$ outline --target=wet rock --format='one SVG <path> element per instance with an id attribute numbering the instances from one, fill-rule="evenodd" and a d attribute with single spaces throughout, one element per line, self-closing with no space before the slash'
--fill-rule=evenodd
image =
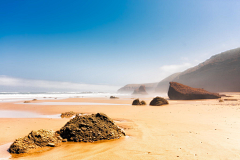
<path id="1" fill-rule="evenodd" d="M 169 104 L 167 100 L 161 97 L 155 97 L 150 103 L 150 105 L 155 106 L 159 106 L 167 104 Z"/>
<path id="2" fill-rule="evenodd" d="M 135 99 L 132 103 L 132 105 L 146 105 L 146 102 L 144 101 L 140 101 L 139 99 Z"/>
<path id="3" fill-rule="evenodd" d="M 9 152 L 12 153 L 18 153 L 16 154 L 23 153 L 27 153 L 29 150 L 34 149 L 41 147 L 51 146 L 52 147 L 58 146 L 62 141 L 62 138 L 55 132 L 51 130 L 47 130 L 41 129 L 42 130 L 32 131 L 26 136 L 22 138 L 21 137 L 15 140 L 11 146 L 10 145 Z"/>
<path id="4" fill-rule="evenodd" d="M 135 89 L 133 93 L 131 94 L 136 95 L 134 94 L 147 95 L 148 93 L 146 91 L 145 85 L 141 85 L 139 88 Z"/>
<path id="5" fill-rule="evenodd" d="M 24 103 L 32 103 L 29 101 L 24 101 Z"/>
<path id="6" fill-rule="evenodd" d="M 75 115 L 78 114 L 72 111 L 69 112 L 67 112 L 61 113 L 61 118 L 70 118 Z"/>
<path id="7" fill-rule="evenodd" d="M 64 127 L 61 128 L 59 132 L 62 138 L 69 140 L 67 141 L 84 142 L 90 142 L 102 140 L 117 139 L 122 136 L 125 136 L 125 132 L 116 125 L 115 124 L 112 119 L 111 119 L 106 115 L 102 113 L 96 113 L 98 114 L 87 115 L 79 116 L 81 115 L 76 115 L 76 117 L 67 122 Z"/>
<path id="8" fill-rule="evenodd" d="M 168 94 L 169 98 L 173 100 L 184 100 L 201 99 L 214 99 L 221 98 L 221 96 L 217 93 L 212 93 L 207 91 L 203 89 L 198 88 L 194 88 L 175 82 L 170 82 L 170 84 Z"/>
<path id="9" fill-rule="evenodd" d="M 110 99 L 119 99 L 119 97 L 111 96 L 110 95 Z"/>

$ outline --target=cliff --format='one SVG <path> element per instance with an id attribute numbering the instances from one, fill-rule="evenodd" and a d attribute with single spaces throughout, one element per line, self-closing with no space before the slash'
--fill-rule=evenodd
<path id="1" fill-rule="evenodd" d="M 176 76 L 175 78 L 171 79 L 171 76 L 167 78 L 169 78 L 169 82 L 172 81 L 180 83 L 196 88 L 202 88 L 207 90 L 211 92 L 239 92 L 240 90 L 240 48 L 236 48 L 238 49 L 233 49 L 213 56 L 209 59 L 202 63 L 194 67 L 190 68 Z M 163 84 L 162 80 L 157 86 L 155 90 L 158 92 L 161 91 L 165 91 L 168 86 L 170 85 L 167 85 L 165 80 Z"/>

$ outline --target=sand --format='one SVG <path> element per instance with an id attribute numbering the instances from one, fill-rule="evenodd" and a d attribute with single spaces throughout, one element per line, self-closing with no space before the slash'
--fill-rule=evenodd
<path id="1" fill-rule="evenodd" d="M 169 100 L 169 105 L 159 106 L 104 105 L 97 106 L 93 105 L 78 106 L 64 105 L 57 106 L 26 104 L 16 104 L 16 102 L 6 103 L 0 103 L 0 110 L 9 110 L 28 111 L 41 114 L 57 114 L 68 111 L 72 111 L 82 113 L 92 113 L 103 112 L 116 121 L 116 124 L 123 128 L 128 135 L 117 140 L 103 141 L 91 143 L 81 143 L 67 142 L 58 147 L 48 148 L 33 154 L 20 155 L 22 159 L 103 159 L 157 159 L 170 160 L 179 159 L 190 160 L 197 159 L 201 160 L 212 159 L 232 159 L 240 159 L 240 140 L 239 136 L 240 126 L 240 93 L 227 93 L 235 96 L 226 98 L 238 99 L 238 101 L 230 101 L 220 102 L 217 100 L 205 100 L 175 101 Z M 6 150 L 11 143 L 17 138 L 27 135 L 31 130 L 44 129 L 51 129 L 56 131 L 66 123 L 69 119 L 40 118 L 0 118 L 0 128 L 1 132 L 0 137 L 0 158 L 7 157 L 10 155 Z M 131 104 L 133 99 L 129 98 L 111 99 L 107 98 L 75 98 L 60 100 L 49 100 L 35 101 L 32 103 L 49 102 L 89 102 L 102 103 Z M 140 98 L 149 104 L 152 98 Z"/>

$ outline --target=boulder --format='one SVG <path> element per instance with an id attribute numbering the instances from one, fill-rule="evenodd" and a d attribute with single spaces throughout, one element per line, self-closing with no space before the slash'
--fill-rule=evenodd
<path id="1" fill-rule="evenodd" d="M 155 97 L 150 103 L 151 106 L 159 106 L 167 104 L 169 104 L 167 100 L 161 97 Z"/>
<path id="2" fill-rule="evenodd" d="M 41 129 L 42 130 L 32 131 L 26 136 L 25 137 L 16 139 L 10 147 L 9 150 L 10 153 L 14 153 L 17 154 L 22 153 L 26 153 L 30 151 L 32 149 L 34 149 L 42 147 L 48 147 L 46 146 L 53 147 L 57 146 L 62 142 L 62 138 L 55 132 L 51 130 L 47 130 Z"/>
<path id="3" fill-rule="evenodd" d="M 83 142 L 91 142 L 95 141 L 104 140 L 117 139 L 125 135 L 124 131 L 117 126 L 108 116 L 102 113 L 96 113 L 98 114 L 87 115 L 79 116 L 81 115 L 76 115 L 76 117 L 67 122 L 64 127 L 61 128 L 59 132 L 61 136 L 63 139 L 67 139 L 68 141 Z"/>
<path id="4" fill-rule="evenodd" d="M 169 90 L 168 91 L 168 95 L 170 99 L 175 100 L 185 100 L 202 99 L 214 99 L 221 98 L 221 96 L 217 93 L 212 93 L 207 91 L 203 89 L 198 88 L 194 88 L 175 82 L 170 82 Z"/>
<path id="5" fill-rule="evenodd" d="M 132 104 L 133 105 L 146 105 L 146 102 L 144 101 L 140 101 L 139 99 L 135 99 Z"/>
<path id="6" fill-rule="evenodd" d="M 146 92 L 145 85 L 141 85 L 139 88 L 135 89 L 133 93 L 132 92 L 133 96 L 135 94 L 147 95 L 149 93 Z"/>

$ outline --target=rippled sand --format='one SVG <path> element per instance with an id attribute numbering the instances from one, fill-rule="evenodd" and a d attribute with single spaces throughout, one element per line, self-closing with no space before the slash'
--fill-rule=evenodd
<path id="1" fill-rule="evenodd" d="M 218 102 L 218 100 L 196 100 L 192 101 L 169 101 L 169 105 L 159 107 L 153 106 L 109 105 L 93 106 L 89 105 L 83 106 L 73 105 L 53 105 L 43 105 L 6 103 L 0 103 L 0 110 L 10 110 L 27 111 L 42 114 L 58 114 L 62 112 L 71 111 L 82 113 L 93 113 L 102 112 L 114 119 L 119 126 L 123 128 L 128 136 L 115 140 L 105 141 L 90 143 L 75 143 L 71 142 L 63 143 L 60 147 L 48 148 L 33 154 L 22 155 L 21 159 L 130 159 L 170 159 L 182 159 L 186 160 L 199 159 L 240 159 L 240 140 L 239 136 L 240 126 L 240 101 L 234 101 Z M 69 119 L 39 118 L 0 118 L 0 127 L 1 131 L 0 138 L 0 145 L 6 144 L 13 141 L 17 138 L 27 135 L 31 130 L 42 129 L 51 129 L 56 130 L 63 126 Z M 46 102 L 81 102 L 102 103 L 131 104 L 134 99 L 128 98 L 123 99 L 95 98 L 74 98 L 76 99 L 37 101 L 35 103 Z M 149 104 L 151 98 L 142 98 Z M 240 95 L 235 95 L 235 99 L 240 99 Z M 4 152 L 1 148 L 0 155 Z M 10 155 L 5 151 L 6 156 Z"/>

